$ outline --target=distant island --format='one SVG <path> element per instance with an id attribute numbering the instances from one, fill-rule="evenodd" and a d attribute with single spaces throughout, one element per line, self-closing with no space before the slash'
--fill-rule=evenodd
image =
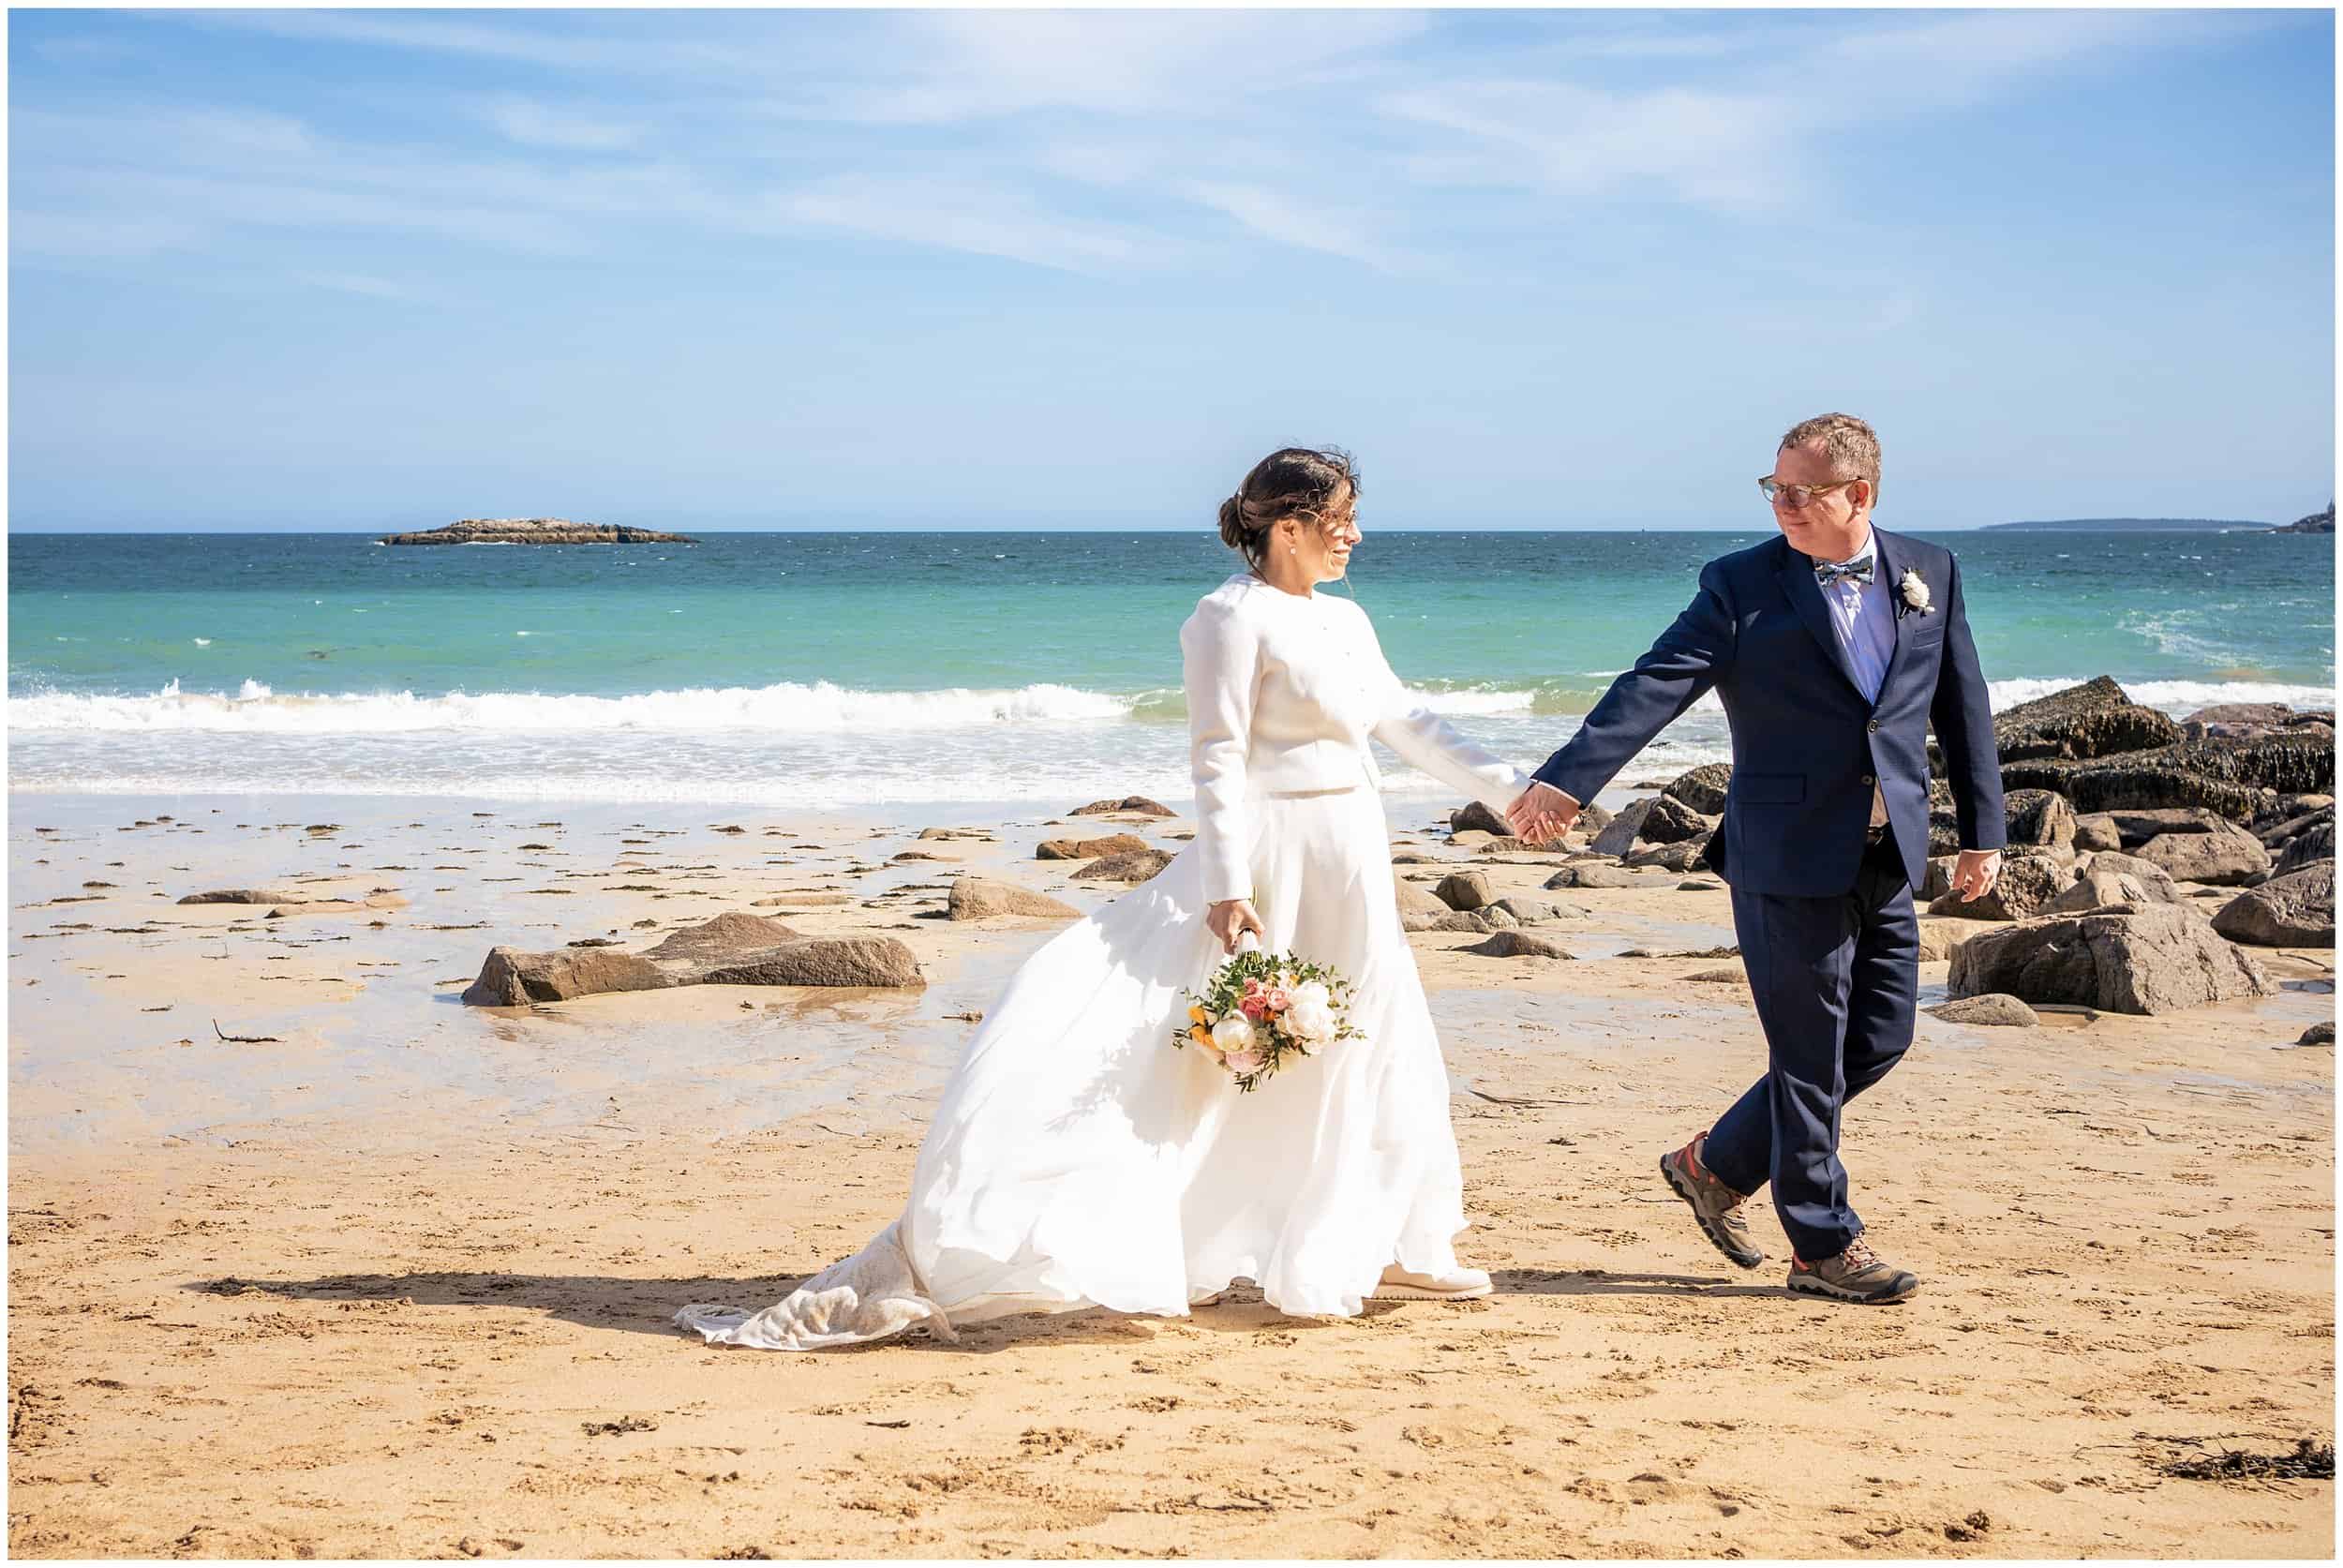
<path id="1" fill-rule="evenodd" d="M 2333 534 L 2336 530 L 2336 505 L 2333 500 L 2324 511 L 2303 517 L 2291 524 L 2276 529 L 2272 531 L 2290 533 Z"/>
<path id="2" fill-rule="evenodd" d="M 626 526 L 585 523 L 558 518 L 468 518 L 440 529 L 383 536 L 377 543 L 394 545 L 525 545 L 698 543 L 690 536 Z"/>
<path id="3" fill-rule="evenodd" d="M 1979 531 L 2024 530 L 2037 531 L 2153 531 L 2195 532 L 2237 530 L 2270 530 L 2271 524 L 2250 520 L 2112 517 L 2078 519 L 2017 521 L 1982 527 Z"/>

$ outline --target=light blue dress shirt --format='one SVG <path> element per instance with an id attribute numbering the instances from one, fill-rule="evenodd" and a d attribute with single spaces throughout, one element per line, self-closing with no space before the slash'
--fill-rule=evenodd
<path id="1" fill-rule="evenodd" d="M 1874 580 L 1867 586 L 1843 577 L 1823 589 L 1840 650 L 1859 690 L 1876 704 L 1895 646 L 1894 612 L 1889 598 L 1894 587 L 1881 578 L 1876 560 L 1876 537 L 1868 537 L 1863 548 L 1843 564 L 1853 564 L 1869 559 L 1874 562 Z M 1870 826 L 1879 827 L 1888 819 L 1879 786 L 1874 783 Z"/>

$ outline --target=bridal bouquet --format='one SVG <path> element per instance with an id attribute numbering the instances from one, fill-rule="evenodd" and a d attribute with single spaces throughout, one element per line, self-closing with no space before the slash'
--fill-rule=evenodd
<path id="1" fill-rule="evenodd" d="M 1265 953 L 1247 932 L 1236 954 L 1216 970 L 1201 992 L 1191 993 L 1186 1026 L 1172 1038 L 1176 1049 L 1194 1044 L 1231 1072 L 1240 1092 L 1250 1092 L 1291 1060 L 1362 1034 L 1346 1021 L 1351 985 L 1336 971 L 1291 955 Z"/>

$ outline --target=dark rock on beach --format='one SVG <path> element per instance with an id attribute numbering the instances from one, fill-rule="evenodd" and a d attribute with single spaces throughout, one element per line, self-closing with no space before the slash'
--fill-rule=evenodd
<path id="1" fill-rule="evenodd" d="M 1067 814 L 1078 816 L 1126 814 L 1170 817 L 1177 814 L 1171 809 L 1147 798 L 1133 796 L 1119 799 L 1095 801 L 1072 811 Z"/>
<path id="2" fill-rule="evenodd" d="M 1481 801 L 1474 800 L 1452 812 L 1449 820 L 1451 835 L 1477 831 L 1503 836 L 1512 834 L 1511 825 L 1499 814 Z"/>
<path id="3" fill-rule="evenodd" d="M 2335 943 L 2335 862 L 2330 859 L 2257 886 L 2228 903 L 2213 918 L 2214 929 L 2233 942 L 2270 947 L 2333 947 Z"/>
<path id="4" fill-rule="evenodd" d="M 1516 930 L 1508 930 L 1496 933 L 1481 943 L 1465 949 L 1477 955 L 1501 958 L 1527 957 L 1569 960 L 1574 956 L 1553 939 Z"/>
<path id="5" fill-rule="evenodd" d="M 1433 889 L 1435 896 L 1451 910 L 1474 911 L 1492 902 L 1495 893 L 1488 873 L 1476 870 L 1455 872 L 1442 878 Z"/>
<path id="6" fill-rule="evenodd" d="M 1588 860 L 1562 868 L 1542 885 L 1546 891 L 1566 889 L 1613 889 L 1641 886 L 1647 880 L 1625 869 L 1595 860 Z"/>
<path id="7" fill-rule="evenodd" d="M 290 904 L 306 902 L 303 894 L 282 890 L 239 889 L 212 890 L 185 895 L 175 902 L 180 904 L 234 903 L 239 904 Z"/>
<path id="8" fill-rule="evenodd" d="M 378 543 L 394 545 L 453 545 L 475 544 L 560 545 L 593 544 L 697 543 L 689 536 L 628 526 L 581 523 L 561 518 L 465 519 L 437 530 L 384 535 Z"/>
<path id="9" fill-rule="evenodd" d="M 1088 840 L 1060 839 L 1042 841 L 1037 848 L 1037 859 L 1048 860 L 1087 860 L 1147 850 L 1151 847 L 1143 840 L 1133 834 L 1121 833 Z"/>
<path id="10" fill-rule="evenodd" d="M 2002 763 L 2042 758 L 2079 759 L 2169 746 L 2181 739 L 2180 727 L 2165 713 L 2135 703 L 2112 678 L 2104 677 L 2006 709 L 1994 718 L 1996 750 Z"/>
<path id="11" fill-rule="evenodd" d="M 1708 817 L 1717 816 L 1724 811 L 1732 770 L 1730 764 L 1711 764 L 1693 769 L 1671 781 L 1662 792 L 1664 796 L 1679 801 L 1695 813 Z"/>
<path id="12" fill-rule="evenodd" d="M 1114 881 L 1134 884 L 1149 880 L 1170 864 L 1172 857 L 1159 849 L 1144 848 L 1112 855 L 1089 862 L 1072 874 L 1077 879 Z"/>
<path id="13" fill-rule="evenodd" d="M 1948 988 L 1954 999 L 2002 992 L 2033 1003 L 2077 1004 L 2114 1012 L 2156 1015 L 2217 1001 L 2271 994 L 2276 989 L 2258 963 L 2216 933 L 2209 922 L 2190 909 L 2160 904 L 2117 906 L 2081 916 L 2042 919 L 1971 936 L 1952 953 Z"/>
<path id="14" fill-rule="evenodd" d="M 1664 793 L 1653 799 L 1637 830 L 1637 839 L 1642 843 L 1651 844 L 1670 844 L 1706 837 L 1718 824 L 1712 816 L 1705 815 L 1678 797 Z"/>

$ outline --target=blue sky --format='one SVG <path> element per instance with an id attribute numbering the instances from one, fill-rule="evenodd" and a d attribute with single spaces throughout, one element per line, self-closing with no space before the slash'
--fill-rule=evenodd
<path id="1" fill-rule="evenodd" d="M 2334 490 L 2334 42 L 2331 12 L 12 12 L 9 25 L 10 528 L 365 529 L 538 513 L 677 527 L 1198 526 L 1256 455 L 1284 442 L 1339 442 L 1360 455 L 1370 527 L 1746 527 L 1765 516 L 1754 485 L 1785 425 L 1832 408 L 1872 418 L 1887 450 L 1881 521 L 1929 530 L 2037 516 L 2167 515 L 2291 519 Z"/>

